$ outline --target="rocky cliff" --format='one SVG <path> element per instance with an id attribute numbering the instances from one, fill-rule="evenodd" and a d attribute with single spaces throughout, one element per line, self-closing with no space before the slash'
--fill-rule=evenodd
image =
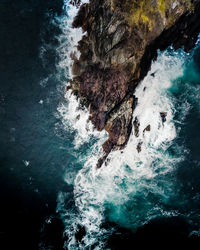
<path id="1" fill-rule="evenodd" d="M 137 101 L 134 95 L 134 90 L 139 83 L 146 75 L 151 65 L 152 60 L 156 59 L 158 49 L 163 50 L 172 44 L 175 49 L 182 47 L 187 51 L 194 47 L 200 30 L 200 0 L 94 0 L 90 0 L 90 2 L 81 6 L 78 14 L 75 18 L 73 24 L 74 28 L 82 27 L 85 34 L 77 46 L 81 54 L 79 59 L 72 55 L 74 60 L 73 69 L 74 78 L 71 80 L 70 87 L 75 95 L 79 97 L 83 105 L 87 106 L 90 112 L 90 118 L 95 127 L 99 130 L 106 129 L 109 135 L 109 139 L 103 144 L 105 155 L 98 161 L 99 168 L 111 150 L 120 149 L 124 147 L 128 141 L 133 123 L 136 133 L 138 128 L 137 120 L 132 121 L 132 115 Z"/>

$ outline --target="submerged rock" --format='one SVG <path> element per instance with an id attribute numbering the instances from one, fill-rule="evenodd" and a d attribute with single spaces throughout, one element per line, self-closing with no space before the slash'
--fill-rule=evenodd
<path id="1" fill-rule="evenodd" d="M 139 142 L 136 149 L 137 149 L 137 150 L 139 154 L 142 150 L 142 147 L 141 149 L 143 142 Z"/>
<path id="2" fill-rule="evenodd" d="M 162 123 L 166 122 L 167 112 L 160 112 L 161 120 L 162 118 Z"/>
<path id="3" fill-rule="evenodd" d="M 136 101 L 134 96 L 134 92 L 137 85 L 146 75 L 151 65 L 152 60 L 156 59 L 158 49 L 164 50 L 171 45 L 176 49 L 183 47 L 187 51 L 194 47 L 200 30 L 200 0 L 178 0 L 174 1 L 168 0 L 143 0 L 139 1 L 135 0 L 92 0 L 87 4 L 81 5 L 78 15 L 74 18 L 73 27 L 77 28 L 81 27 L 86 33 L 78 44 L 78 49 L 81 55 L 79 59 L 74 58 L 73 72 L 75 76 L 71 81 L 71 90 L 80 98 L 82 103 L 89 108 L 91 121 L 98 130 L 106 129 L 109 135 L 109 139 L 102 145 L 105 153 L 100 165 L 112 149 L 123 148 L 127 143 L 132 127 L 132 116 Z M 139 124 L 134 120 L 135 133 L 137 137 L 139 132 Z M 163 122 L 165 121 L 164 112 L 161 116 Z"/>

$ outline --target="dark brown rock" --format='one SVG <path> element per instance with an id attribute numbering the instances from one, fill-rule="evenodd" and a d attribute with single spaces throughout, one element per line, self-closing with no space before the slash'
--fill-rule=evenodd
<path id="1" fill-rule="evenodd" d="M 151 125 L 148 125 L 143 131 L 143 136 L 145 132 L 145 131 L 150 132 L 151 130 Z"/>

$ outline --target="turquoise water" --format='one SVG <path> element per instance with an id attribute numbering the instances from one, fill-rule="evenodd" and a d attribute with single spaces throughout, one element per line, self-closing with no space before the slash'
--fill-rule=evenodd
<path id="1" fill-rule="evenodd" d="M 79 106 L 78 100 L 69 94 L 65 95 L 65 87 L 70 76 L 70 54 L 81 35 L 81 31 L 71 30 L 71 21 L 77 10 L 69 5 L 68 1 L 21 1 L 17 4 L 7 0 L 0 3 L 1 34 L 0 47 L 1 54 L 0 61 L 1 72 L 0 81 L 0 140 L 0 175 L 1 211 L 0 238 L 9 247 L 18 246 L 22 249 L 64 249 L 85 249 L 89 248 L 103 249 L 107 247 L 111 249 L 122 249 L 124 242 L 133 244 L 138 239 L 178 239 L 194 238 L 198 240 L 200 220 L 199 215 L 200 143 L 200 104 L 199 100 L 200 88 L 200 67 L 199 44 L 188 55 L 181 50 L 175 52 L 170 48 L 164 52 L 160 52 L 157 61 L 153 63 L 151 71 L 138 87 L 136 93 L 139 103 L 134 114 L 140 120 L 141 130 L 139 138 L 135 138 L 133 132 L 127 146 L 123 151 L 110 153 L 110 162 L 97 171 L 95 166 L 101 151 L 101 146 L 107 137 L 106 133 L 99 133 L 87 122 L 88 112 Z M 166 123 L 162 123 L 160 112 L 167 112 Z M 135 147 L 142 141 L 142 150 L 139 155 Z M 151 132 L 143 134 L 143 129 L 150 124 Z"/>

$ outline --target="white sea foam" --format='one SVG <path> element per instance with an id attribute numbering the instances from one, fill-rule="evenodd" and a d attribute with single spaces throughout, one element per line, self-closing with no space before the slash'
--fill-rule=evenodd
<path id="1" fill-rule="evenodd" d="M 23 161 L 24 163 L 24 165 L 28 167 L 30 164 L 30 162 L 25 160 Z"/>

